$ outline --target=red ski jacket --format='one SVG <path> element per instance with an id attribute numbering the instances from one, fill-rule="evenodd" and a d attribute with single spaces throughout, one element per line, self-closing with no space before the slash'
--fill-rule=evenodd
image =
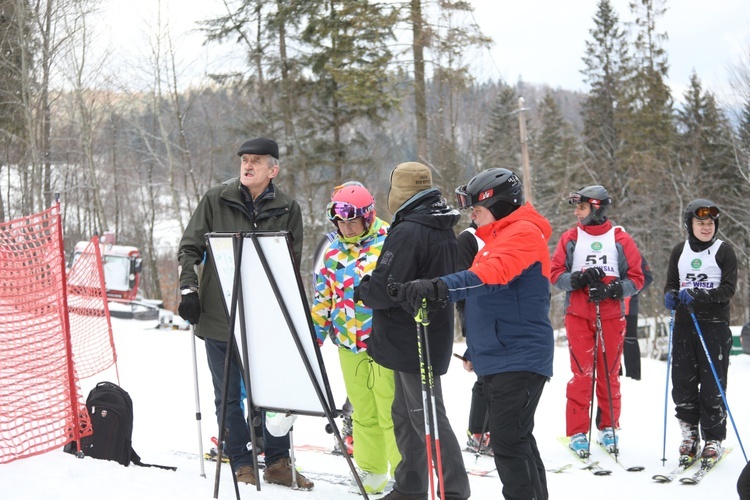
<path id="1" fill-rule="evenodd" d="M 574 291 L 571 282 L 571 268 L 577 241 L 579 228 L 588 234 L 594 236 L 604 235 L 613 227 L 612 222 L 608 220 L 600 225 L 591 225 L 583 226 L 579 224 L 563 233 L 552 258 L 551 281 L 555 287 L 566 292 L 565 313 L 595 319 L 595 304 L 589 301 L 588 294 L 588 286 Z M 623 299 L 606 299 L 600 303 L 600 314 L 603 319 L 625 316 L 626 311 L 624 298 L 632 296 L 644 286 L 644 278 L 642 267 L 641 256 L 633 239 L 619 226 L 614 226 L 615 234 L 615 243 L 618 255 L 618 269 L 623 288 Z M 606 283 L 613 281 L 615 277 L 607 276 L 602 280 Z"/>

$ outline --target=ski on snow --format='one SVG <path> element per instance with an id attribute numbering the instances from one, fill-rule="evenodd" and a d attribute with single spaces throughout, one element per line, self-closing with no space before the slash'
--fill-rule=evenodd
<path id="1" fill-rule="evenodd" d="M 494 477 L 497 470 L 494 464 L 494 456 L 486 453 L 476 453 L 476 449 L 465 447 L 463 452 L 474 457 L 474 463 L 478 465 L 482 463 L 487 462 L 493 466 L 485 468 L 473 467 L 467 464 L 466 467 L 467 474 L 482 477 Z M 565 463 L 561 465 L 551 466 L 544 469 L 548 472 L 558 474 L 566 471 L 573 467 L 573 464 L 569 463 Z"/>
<path id="2" fill-rule="evenodd" d="M 305 468 L 304 475 L 309 479 L 315 481 L 322 481 L 333 484 L 340 485 L 350 485 L 352 481 L 351 475 L 340 474 L 329 472 L 324 472 L 312 471 Z"/>
<path id="3" fill-rule="evenodd" d="M 645 466 L 628 464 L 627 462 L 622 460 L 622 455 L 619 450 L 615 453 L 610 451 L 604 446 L 601 443 L 597 442 L 600 448 L 605 452 L 619 465 L 624 469 L 629 472 L 639 472 L 645 470 Z"/>
<path id="4" fill-rule="evenodd" d="M 708 459 L 710 458 L 697 460 L 695 461 L 700 463 L 700 469 L 694 473 L 691 477 L 686 477 L 680 478 L 680 484 L 695 485 L 699 484 L 708 473 L 715 468 L 718 463 L 731 451 L 731 448 L 725 448 L 721 456 L 718 460 Z"/>
<path id="5" fill-rule="evenodd" d="M 651 477 L 653 480 L 659 483 L 669 483 L 673 481 L 676 477 L 682 474 L 689 469 L 696 463 L 700 460 L 697 458 L 693 458 L 692 460 L 686 461 L 681 463 L 670 472 L 666 474 L 657 474 Z"/>
<path id="6" fill-rule="evenodd" d="M 701 468 L 690 477 L 679 478 L 681 483 L 691 485 L 699 484 L 705 475 L 716 466 L 717 463 L 733 449 L 731 448 L 725 448 L 721 458 L 718 461 L 706 460 L 706 462 L 700 458 L 696 458 L 691 461 L 680 464 L 667 474 L 656 474 L 651 478 L 658 483 L 669 483 L 690 469 L 696 464 L 700 464 Z"/>
<path id="7" fill-rule="evenodd" d="M 584 465 L 581 469 L 588 470 L 597 476 L 606 476 L 611 475 L 612 471 L 602 467 L 598 461 L 593 461 L 590 456 L 586 457 L 582 457 L 569 447 L 570 438 L 566 436 L 561 436 L 557 438 L 563 446 L 567 449 Z"/>

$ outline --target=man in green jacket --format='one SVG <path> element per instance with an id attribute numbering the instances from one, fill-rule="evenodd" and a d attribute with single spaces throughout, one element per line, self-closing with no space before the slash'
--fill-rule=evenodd
<path id="1" fill-rule="evenodd" d="M 238 151 L 241 161 L 240 176 L 209 189 L 196 207 L 181 240 L 179 250 L 181 302 L 178 309 L 179 314 L 195 327 L 195 334 L 204 341 L 213 382 L 217 418 L 219 414 L 222 398 L 228 326 L 220 285 L 205 239 L 206 233 L 266 230 L 287 230 L 291 231 L 296 266 L 300 263 L 303 240 L 303 229 L 301 211 L 298 203 L 275 186 L 272 181 L 279 173 L 279 151 L 277 143 L 268 138 L 256 138 L 244 142 Z M 234 356 L 229 371 L 225 445 L 238 481 L 255 485 L 250 433 L 241 404 L 241 372 Z M 292 487 L 292 466 L 289 456 L 289 436 L 276 437 L 267 432 L 264 422 L 265 471 L 264 479 L 268 482 Z M 296 480 L 299 489 L 311 489 L 314 484 L 297 471 Z M 204 263 L 199 285 L 196 267 Z"/>

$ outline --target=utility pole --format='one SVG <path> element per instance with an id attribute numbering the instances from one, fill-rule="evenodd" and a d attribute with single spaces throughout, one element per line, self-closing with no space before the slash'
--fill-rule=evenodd
<path id="1" fill-rule="evenodd" d="M 527 202 L 532 202 L 532 188 L 530 170 L 528 151 L 525 112 L 528 109 L 523 107 L 524 101 L 524 97 L 519 97 L 518 102 L 518 111 L 521 146 L 521 151 L 523 171 L 522 176 L 524 187 L 524 195 Z"/>

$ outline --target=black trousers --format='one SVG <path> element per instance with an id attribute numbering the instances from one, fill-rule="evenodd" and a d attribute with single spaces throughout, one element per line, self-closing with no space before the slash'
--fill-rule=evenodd
<path id="1" fill-rule="evenodd" d="M 429 486 L 424 415 L 420 375 L 394 371 L 395 390 L 392 415 L 397 446 L 403 458 L 396 468 L 394 476 L 395 480 L 394 490 L 403 494 L 427 494 Z M 437 414 L 437 428 L 439 433 L 445 492 L 445 500 L 469 499 L 470 495 L 470 486 L 463 459 L 463 454 L 446 414 L 443 400 L 440 377 L 434 376 L 434 391 Z M 436 465 L 435 441 L 432 435 L 432 451 L 433 461 Z"/>
<path id="2" fill-rule="evenodd" d="M 623 348 L 625 375 L 630 378 L 637 380 L 641 380 L 641 355 L 637 337 L 637 315 L 625 315 L 626 323 L 626 330 Z"/>
<path id="3" fill-rule="evenodd" d="M 545 469 L 533 434 L 535 414 L 547 377 L 531 372 L 509 372 L 484 376 L 484 390 L 490 405 L 490 424 L 491 446 L 493 450 L 498 473 L 503 484 L 503 495 L 506 500 L 545 500 L 549 499 Z"/>
<path id="4" fill-rule="evenodd" d="M 478 376 L 472 388 L 472 393 L 468 429 L 471 434 L 478 434 L 488 432 L 488 420 L 489 410 L 487 400 L 484 394 L 483 385 L 483 376 Z"/>
<path id="5" fill-rule="evenodd" d="M 706 354 L 693 323 L 681 322 L 675 324 L 673 331 L 672 397 L 676 407 L 676 415 L 678 419 L 691 424 L 699 424 L 705 440 L 724 440 L 726 436 L 726 422 L 727 412 Z M 730 351 L 732 346 L 732 335 L 727 323 L 699 323 L 700 329 L 723 389 L 726 390 Z"/>

